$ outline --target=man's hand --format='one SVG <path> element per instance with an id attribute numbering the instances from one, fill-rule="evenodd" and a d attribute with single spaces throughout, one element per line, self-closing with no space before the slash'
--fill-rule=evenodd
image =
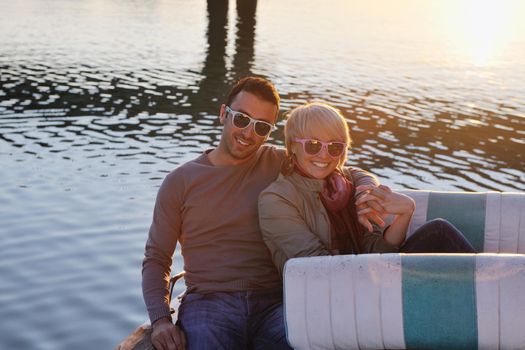
<path id="1" fill-rule="evenodd" d="M 157 350 L 184 350 L 186 347 L 186 340 L 183 331 L 179 327 L 175 325 L 167 318 L 161 318 L 154 322 L 152 326 L 152 332 L 151 339 L 152 343 Z"/>

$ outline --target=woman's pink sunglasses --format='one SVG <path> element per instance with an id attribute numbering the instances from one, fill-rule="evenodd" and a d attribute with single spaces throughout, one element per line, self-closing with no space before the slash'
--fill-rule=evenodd
<path id="1" fill-rule="evenodd" d="M 340 157 L 347 148 L 347 144 L 344 142 L 339 142 L 335 141 L 331 142 L 325 142 L 318 140 L 314 139 L 310 139 L 294 138 L 295 142 L 301 143 L 305 152 L 310 155 L 317 155 L 321 152 L 324 147 L 330 156 L 335 158 Z"/>

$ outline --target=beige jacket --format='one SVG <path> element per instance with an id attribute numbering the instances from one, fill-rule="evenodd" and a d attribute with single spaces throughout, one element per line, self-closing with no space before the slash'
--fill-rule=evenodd
<path id="1" fill-rule="evenodd" d="M 263 238 L 271 253 L 273 260 L 279 271 L 282 275 L 285 262 L 290 258 L 297 257 L 328 255 L 338 255 L 338 250 L 331 250 L 331 230 L 329 217 L 321 201 L 320 194 L 324 189 L 325 180 L 306 178 L 295 172 L 289 176 L 279 175 L 276 181 L 266 188 L 259 196 L 259 221 Z M 362 251 L 369 253 L 398 252 L 398 248 L 386 242 L 383 238 L 381 229 L 375 226 L 374 232 L 364 234 Z M 356 185 L 369 184 L 362 182 L 359 175 L 364 173 L 360 169 L 346 168 L 344 172 L 346 177 Z"/>

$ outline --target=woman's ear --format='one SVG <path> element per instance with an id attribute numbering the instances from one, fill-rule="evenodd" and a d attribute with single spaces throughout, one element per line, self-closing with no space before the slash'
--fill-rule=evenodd
<path id="1" fill-rule="evenodd" d="M 299 151 L 298 147 L 300 147 L 300 144 L 296 142 L 292 142 L 291 147 L 290 145 L 291 154 L 294 155 L 298 153 Z"/>
<path id="2" fill-rule="evenodd" d="M 294 163 L 295 153 L 292 152 L 292 153 L 287 152 L 287 153 L 286 157 L 281 166 L 281 171 L 283 175 L 287 176 L 293 173 L 294 167 Z"/>

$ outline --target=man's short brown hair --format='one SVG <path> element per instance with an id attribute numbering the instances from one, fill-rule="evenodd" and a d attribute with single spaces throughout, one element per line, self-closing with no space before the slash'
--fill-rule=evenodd
<path id="1" fill-rule="evenodd" d="M 227 100 L 227 105 L 230 106 L 234 99 L 241 91 L 245 91 L 250 93 L 264 100 L 273 104 L 277 107 L 277 111 L 279 110 L 280 98 L 278 93 L 274 85 L 269 81 L 261 77 L 249 76 L 240 79 L 232 88 L 228 95 Z"/>

